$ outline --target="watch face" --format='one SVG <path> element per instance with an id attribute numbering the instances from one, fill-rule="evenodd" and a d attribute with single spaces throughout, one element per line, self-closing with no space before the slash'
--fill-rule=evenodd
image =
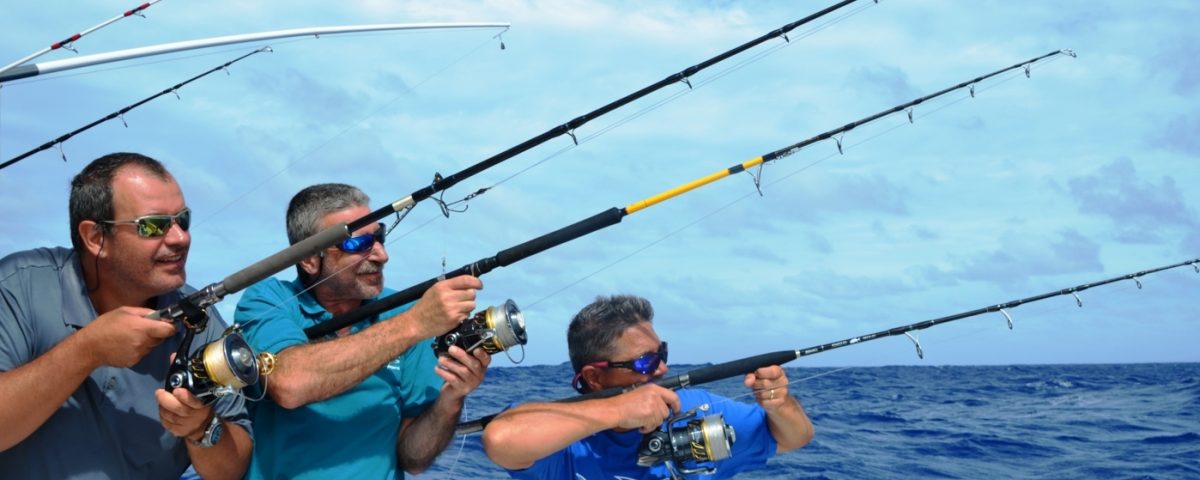
<path id="1" fill-rule="evenodd" d="M 214 419 L 214 423 L 209 426 L 200 444 L 204 447 L 212 447 L 218 443 L 223 430 L 223 424 L 218 420 Z"/>

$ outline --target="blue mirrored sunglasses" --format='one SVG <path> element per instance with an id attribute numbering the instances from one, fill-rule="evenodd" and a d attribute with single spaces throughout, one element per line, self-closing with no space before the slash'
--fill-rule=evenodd
<path id="1" fill-rule="evenodd" d="M 158 237 L 166 235 L 173 223 L 177 223 L 183 231 L 187 231 L 190 226 L 190 208 L 185 208 L 175 215 L 159 214 L 147 215 L 126 221 L 117 221 L 113 220 L 100 222 L 105 224 L 118 225 L 129 224 L 136 225 L 138 235 L 142 237 Z"/>
<path id="2" fill-rule="evenodd" d="M 585 364 L 598 368 L 626 368 L 643 375 L 651 375 L 656 372 L 660 365 L 667 361 L 668 353 L 668 346 L 666 341 L 660 343 L 658 351 L 645 354 L 629 361 L 611 362 L 613 361 L 602 361 Z M 577 391 L 584 392 L 582 381 L 582 370 L 576 373 L 572 380 L 572 385 Z"/>
<path id="3" fill-rule="evenodd" d="M 385 244 L 386 234 L 387 232 L 386 227 L 383 223 L 379 223 L 376 231 L 370 234 L 355 236 L 342 241 L 335 246 L 340 250 L 347 253 L 360 253 L 368 251 L 373 247 L 375 243 Z"/>
<path id="4" fill-rule="evenodd" d="M 645 354 L 629 361 L 612 362 L 608 361 L 595 362 L 590 364 L 599 368 L 626 368 L 634 371 L 640 374 L 647 375 L 653 374 L 659 367 L 661 363 L 667 361 L 668 351 L 667 342 L 664 341 L 660 343 L 658 351 Z"/>

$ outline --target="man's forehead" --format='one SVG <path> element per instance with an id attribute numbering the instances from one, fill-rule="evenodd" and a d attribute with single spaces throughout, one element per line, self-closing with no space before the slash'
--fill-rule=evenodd
<path id="1" fill-rule="evenodd" d="M 627 328 L 618 336 L 614 350 L 617 353 L 622 353 L 638 355 L 652 351 L 657 350 L 660 341 L 650 322 L 643 322 L 631 326 Z"/>
<path id="2" fill-rule="evenodd" d="M 161 177 L 140 167 L 134 166 L 126 166 L 118 169 L 113 178 L 113 207 L 115 211 L 131 211 L 138 214 L 140 210 L 155 211 L 162 213 L 176 213 L 172 210 L 183 208 L 182 193 L 176 181 L 171 176 Z"/>

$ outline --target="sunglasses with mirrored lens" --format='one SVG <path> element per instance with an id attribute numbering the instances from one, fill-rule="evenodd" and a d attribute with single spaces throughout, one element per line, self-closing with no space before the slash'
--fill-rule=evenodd
<path id="1" fill-rule="evenodd" d="M 647 375 L 653 374 L 659 367 L 661 363 L 667 360 L 668 351 L 667 342 L 664 341 L 660 343 L 658 351 L 645 354 L 629 361 L 615 362 L 605 361 L 592 364 L 602 368 L 626 368 L 634 371 L 640 374 Z"/>
<path id="2" fill-rule="evenodd" d="M 132 220 L 126 221 L 103 221 L 102 223 L 115 225 L 124 224 L 129 224 L 136 225 L 138 235 L 142 237 L 158 237 L 166 235 L 173 223 L 177 223 L 183 231 L 187 231 L 190 226 L 190 209 L 186 208 L 174 215 L 158 214 L 141 216 Z"/>
<path id="3" fill-rule="evenodd" d="M 361 253 L 370 250 L 377 242 L 384 245 L 386 237 L 386 227 L 383 223 L 379 223 L 376 231 L 370 234 L 366 234 L 352 237 L 344 240 L 335 246 L 340 250 L 347 253 Z"/>
<path id="4" fill-rule="evenodd" d="M 651 375 L 658 370 L 660 364 L 666 362 L 668 357 L 668 346 L 666 341 L 660 343 L 658 351 L 645 354 L 629 361 L 622 361 L 618 362 L 604 361 L 595 362 L 587 364 L 598 368 L 626 368 L 643 375 Z M 586 389 L 583 388 L 582 378 L 583 372 L 579 371 L 573 378 L 572 383 L 573 388 L 582 393 L 586 393 Z"/>

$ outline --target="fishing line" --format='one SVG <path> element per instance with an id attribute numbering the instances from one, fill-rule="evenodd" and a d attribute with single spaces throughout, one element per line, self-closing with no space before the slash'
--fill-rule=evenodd
<path id="1" fill-rule="evenodd" d="M 527 309 L 531 308 L 612 267 L 627 260 L 681 232 L 707 220 L 719 213 L 745 200 L 754 196 L 757 191 L 752 191 L 735 198 L 729 202 L 691 221 L 668 232 L 662 236 L 622 256 L 611 262 L 531 303 L 527 304 Z M 774 186 L 825 161 L 842 155 L 841 152 L 832 153 L 803 165 L 765 184 L 768 188 Z M 872 135 L 867 136 L 862 139 L 844 146 L 842 150 L 848 150 L 873 140 L 908 124 L 898 123 Z M 915 119 L 925 118 L 968 98 L 962 97 L 947 102 L 919 115 L 914 115 Z M 1017 77 L 1021 73 L 1012 73 L 998 76 L 999 80 L 990 83 L 983 88 L 977 88 L 975 93 L 980 93 Z M 882 119 L 901 114 L 897 112 L 881 118 Z M 1051 58 L 1057 61 L 1057 56 Z"/>
<path id="2" fill-rule="evenodd" d="M 575 141 L 541 159 L 490 185 L 477 190 L 462 200 L 454 201 L 451 205 L 467 201 L 539 166 L 546 162 L 620 127 L 711 83 L 792 45 L 861 12 L 876 3 L 867 3 L 801 32 L 795 39 L 787 39 L 782 43 L 777 43 L 758 52 L 753 53 L 724 69 L 716 71 L 711 75 L 694 84 L 689 80 L 686 89 L 681 89 L 630 114 L 603 127 L 591 134 L 578 138 L 572 137 Z"/>
<path id="3" fill-rule="evenodd" d="M 1056 50 L 911 100 L 806 139 L 758 156 L 619 208 L 613 207 L 567 226 L 503 250 L 433 279 L 414 285 L 371 304 L 362 306 L 304 330 L 310 338 L 318 337 L 367 317 L 419 298 L 425 289 L 446 278 L 463 275 L 479 276 L 498 268 L 507 266 L 549 249 L 619 223 L 626 217 L 709 184 L 755 167 L 794 155 L 805 147 L 900 111 L 1051 56 L 1075 54 L 1069 50 Z M 361 228 L 354 226 L 400 205 L 412 205 L 419 192 L 388 207 L 383 208 L 350 224 L 339 224 L 260 263 L 269 265 L 329 242 L 329 238 L 343 238 L 345 230 Z M 240 272 L 189 297 L 189 302 L 196 298 L 218 300 L 231 286 L 236 287 L 262 273 L 258 265 Z"/>
<path id="4" fill-rule="evenodd" d="M 270 51 L 270 47 L 263 47 L 250 52 L 174 85 L 157 93 L 122 108 L 88 124 L 60 136 L 52 140 L 12 158 L 0 164 L 1 170 L 31 156 L 59 145 L 61 155 L 64 162 L 67 160 L 61 146 L 68 140 L 76 135 L 115 118 L 120 118 L 127 128 L 128 126 L 124 119 L 125 114 L 140 106 L 168 93 L 173 93 L 178 97 L 179 89 L 191 83 L 219 70 L 224 70 L 228 73 L 229 66 L 255 54 Z"/>
<path id="5" fill-rule="evenodd" d="M 899 326 L 875 332 L 796 350 L 784 350 L 757 355 L 715 365 L 698 368 L 679 375 L 661 377 L 651 382 L 665 388 L 676 389 L 717 381 L 751 372 L 766 366 L 781 365 L 803 357 L 879 339 L 902 335 L 907 336 L 915 344 L 919 356 L 923 357 L 921 345 L 909 332 L 927 329 L 947 323 L 991 313 L 1000 312 L 1059 296 L 1075 295 L 1086 290 L 1132 279 L 1139 286 L 1141 277 L 1186 266 L 1193 268 L 1200 276 L 1200 257 L 1173 264 L 1162 266 L 1035 295 L 958 313 Z M 608 398 L 628 392 L 637 386 L 625 388 L 618 387 L 556 400 L 554 402 L 575 402 L 593 399 Z M 490 415 L 475 420 L 458 423 L 456 434 L 480 432 L 496 415 Z"/>
<path id="6" fill-rule="evenodd" d="M 359 119 L 338 131 L 332 136 L 317 144 L 301 155 L 286 164 L 280 169 L 256 184 L 246 191 L 219 208 L 211 215 L 201 220 L 200 225 L 209 219 L 215 218 L 222 212 L 281 175 L 296 165 L 308 160 L 312 156 L 350 131 L 365 127 L 368 121 L 386 109 L 391 107 L 402 98 L 415 95 L 417 89 L 458 64 L 484 47 L 492 43 L 494 36 L 489 38 L 405 90 L 397 94 Z"/>
<path id="7" fill-rule="evenodd" d="M 283 299 L 277 304 L 273 305 L 266 313 L 271 313 L 293 303 L 298 302 L 299 297 L 331 279 L 338 274 L 349 269 L 356 269 L 363 263 L 367 261 L 369 251 L 364 253 L 360 259 L 341 268 L 335 270 L 319 279 L 309 286 L 305 287 L 295 294 L 287 298 Z M 385 235 L 385 239 L 393 229 L 397 227 L 401 220 L 408 214 L 408 210 L 401 212 L 397 212 L 397 217 L 390 226 L 386 227 Z M 381 274 L 385 265 L 380 265 L 380 272 Z M 385 241 L 385 244 L 390 243 Z"/>

